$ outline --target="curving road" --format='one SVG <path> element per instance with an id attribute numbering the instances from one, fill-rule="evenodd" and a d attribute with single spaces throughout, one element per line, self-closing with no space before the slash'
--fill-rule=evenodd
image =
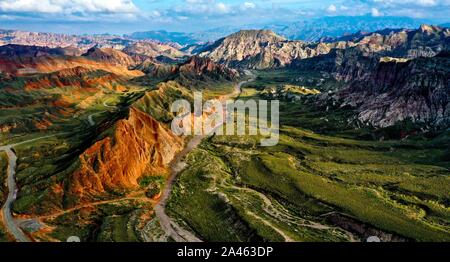
<path id="1" fill-rule="evenodd" d="M 69 134 L 66 132 L 62 133 L 26 140 L 18 143 L 0 146 L 0 152 L 3 151 L 7 154 L 8 159 L 7 180 L 8 196 L 6 201 L 1 210 L 2 215 L 6 229 L 18 242 L 28 242 L 32 241 L 22 230 L 19 225 L 19 221 L 15 220 L 12 214 L 11 207 L 13 203 L 16 199 L 18 190 L 15 178 L 16 171 L 15 170 L 17 162 L 17 157 L 13 150 L 14 147 L 24 144 L 43 139 L 60 135 Z M 88 122 L 90 126 L 94 126 L 97 124 L 92 117 L 103 112 L 98 112 L 92 114 L 88 116 Z M 107 100 L 102 104 L 108 108 L 115 108 L 115 106 L 111 106 L 107 104 Z"/>
<path id="2" fill-rule="evenodd" d="M 17 194 L 17 186 L 15 180 L 15 169 L 17 160 L 17 156 L 15 154 L 12 149 L 12 145 L 7 145 L 9 146 L 0 147 L 0 151 L 6 152 L 8 158 L 7 181 L 7 186 L 9 191 L 7 199 L 2 209 L 2 214 L 5 226 L 8 232 L 19 242 L 30 242 L 31 240 L 27 237 L 16 223 L 12 215 L 11 209 L 12 203 L 16 200 Z"/>
<path id="3" fill-rule="evenodd" d="M 7 178 L 8 196 L 6 201 L 1 210 L 4 223 L 8 232 L 19 242 L 29 242 L 32 240 L 23 233 L 22 229 L 19 227 L 12 214 L 11 207 L 14 201 L 16 200 L 18 191 L 17 186 L 15 179 L 15 170 L 17 162 L 17 157 L 13 150 L 13 147 L 27 143 L 51 137 L 58 135 L 65 134 L 64 132 L 60 134 L 50 135 L 42 137 L 36 138 L 13 144 L 2 146 L 0 148 L 0 152 L 3 151 L 7 154 L 8 159 Z"/>
<path id="4" fill-rule="evenodd" d="M 177 242 L 202 242 L 195 235 L 179 226 L 175 221 L 166 214 L 165 209 L 168 200 L 172 191 L 174 180 L 175 182 L 176 177 L 187 165 L 184 161 L 184 157 L 193 150 L 198 147 L 204 138 L 209 137 L 206 135 L 201 135 L 199 136 L 195 136 L 189 141 L 187 145 L 173 160 L 170 165 L 171 173 L 168 181 L 167 182 L 159 203 L 154 207 L 155 214 L 159 221 L 162 229 L 165 233 L 166 237 L 170 237 Z M 254 81 L 257 77 L 247 70 L 244 72 L 251 77 L 249 80 L 242 81 L 235 86 L 234 92 L 221 99 L 225 100 L 232 97 L 238 97 L 242 92 L 242 86 L 247 83 Z M 218 126 L 217 125 L 216 129 L 221 127 L 223 124 Z"/>
<path id="5" fill-rule="evenodd" d="M 165 207 L 168 200 L 177 174 L 185 168 L 186 164 L 183 159 L 187 154 L 197 147 L 206 136 L 195 136 L 187 145 L 184 150 L 177 155 L 170 165 L 172 171 L 160 201 L 155 207 L 155 213 L 159 220 L 162 228 L 167 236 L 172 237 L 175 241 L 180 242 L 186 241 L 193 242 L 197 242 L 201 241 L 195 235 L 181 227 L 168 216 L 165 212 Z M 1 210 L 6 230 L 19 242 L 30 242 L 32 241 L 22 230 L 12 215 L 11 207 L 17 196 L 18 189 L 15 179 L 17 160 L 17 155 L 14 153 L 13 148 L 20 145 L 47 138 L 59 135 L 68 134 L 66 133 L 59 133 L 61 134 L 50 135 L 32 139 L 17 143 L 8 145 L 0 146 L 0 152 L 3 151 L 7 154 L 8 160 L 7 178 L 8 196 Z M 224 99 L 235 96 L 240 96 L 242 85 L 255 80 L 255 76 L 250 71 L 246 71 L 247 75 L 251 76 L 251 79 L 241 82 L 236 85 L 233 93 L 225 97 Z M 93 116 L 99 113 L 95 113 L 88 116 L 88 121 L 90 126 L 94 126 L 95 122 Z M 103 105 L 110 108 L 115 107 L 108 105 L 105 100 Z"/>

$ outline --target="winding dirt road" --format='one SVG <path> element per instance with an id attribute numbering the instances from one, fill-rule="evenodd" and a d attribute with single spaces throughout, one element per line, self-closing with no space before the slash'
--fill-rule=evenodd
<path id="1" fill-rule="evenodd" d="M 173 184 L 177 176 L 187 165 L 184 161 L 184 157 L 193 150 L 198 147 L 204 138 L 209 137 L 206 135 L 201 135 L 199 136 L 195 136 L 189 141 L 187 145 L 175 158 L 170 164 L 171 172 L 170 176 L 167 182 L 159 203 L 154 208 L 156 217 L 157 217 L 160 223 L 161 227 L 165 233 L 166 237 L 170 237 L 177 242 L 201 242 L 201 240 L 192 233 L 184 229 L 180 226 L 171 218 L 166 214 L 165 209 L 168 200 L 172 191 Z M 246 75 L 252 77 L 248 80 L 242 81 L 236 85 L 234 91 L 230 94 L 222 98 L 223 101 L 233 97 L 238 97 L 242 92 L 242 86 L 247 83 L 254 81 L 257 77 L 249 71 L 245 71 Z M 221 127 L 223 124 L 216 127 L 216 129 Z"/>
<path id="2" fill-rule="evenodd" d="M 8 159 L 7 180 L 8 196 L 6 201 L 2 208 L 2 215 L 6 229 L 18 242 L 29 242 L 32 240 L 27 236 L 25 235 L 19 225 L 18 221 L 15 220 L 12 214 L 11 207 L 14 201 L 16 200 L 18 191 L 17 186 L 15 179 L 15 170 L 17 162 L 17 157 L 13 150 L 13 147 L 27 143 L 51 137 L 58 135 L 67 134 L 65 133 L 61 133 L 37 138 L 24 141 L 19 143 L 2 146 L 0 148 L 0 152 L 3 151 L 7 154 Z M 96 124 L 92 117 L 103 112 L 98 112 L 92 114 L 88 116 L 88 122 L 91 127 Z M 113 107 L 106 104 L 106 102 L 104 102 L 105 107 Z"/>
<path id="3" fill-rule="evenodd" d="M 6 229 L 18 242 L 29 242 L 31 241 L 23 232 L 16 223 L 12 215 L 11 208 L 12 203 L 16 200 L 17 192 L 17 186 L 15 180 L 15 166 L 16 168 L 17 157 L 13 151 L 11 145 L 0 148 L 0 151 L 4 151 L 7 155 L 8 159 L 7 178 L 8 196 L 2 209 L 2 215 Z"/>
<path id="4" fill-rule="evenodd" d="M 178 173 L 182 171 L 187 166 L 183 159 L 190 152 L 197 147 L 207 135 L 196 136 L 190 140 L 184 150 L 177 155 L 170 165 L 171 169 L 171 174 L 161 198 L 160 202 L 155 207 L 155 213 L 159 220 L 160 224 L 166 235 L 172 237 L 175 241 L 180 242 L 188 241 L 189 242 L 201 242 L 194 234 L 182 228 L 165 213 L 165 207 L 172 191 L 173 184 Z M 6 229 L 18 242 L 30 242 L 32 241 L 21 229 L 17 220 L 12 215 L 11 207 L 17 196 L 18 189 L 15 179 L 17 160 L 17 155 L 14 153 L 13 148 L 20 145 L 47 138 L 68 133 L 61 133 L 59 134 L 50 135 L 19 142 L 19 143 L 0 146 L 0 152 L 3 151 L 7 154 L 8 160 L 7 178 L 8 196 L 1 210 L 2 215 Z M 242 91 L 242 86 L 246 83 L 254 81 L 256 78 L 250 71 L 246 71 L 247 75 L 251 76 L 251 79 L 241 82 L 235 86 L 234 92 L 222 99 L 239 96 Z M 88 116 L 88 122 L 90 126 L 94 126 L 95 122 L 93 116 L 100 113 L 95 113 Z M 103 105 L 110 108 L 115 107 L 108 105 L 105 100 Z"/>
<path id="5" fill-rule="evenodd" d="M 4 151 L 7 155 L 8 159 L 7 178 L 8 196 L 1 210 L 4 223 L 8 232 L 14 237 L 16 241 L 21 242 L 29 242 L 32 240 L 27 236 L 25 235 L 15 219 L 12 214 L 11 207 L 14 201 L 16 200 L 18 191 L 17 186 L 15 179 L 15 170 L 17 162 L 17 157 L 13 150 L 14 147 L 24 144 L 58 135 L 65 134 L 64 132 L 60 134 L 50 135 L 42 137 L 36 138 L 13 144 L 2 146 L 0 147 L 0 151 Z"/>

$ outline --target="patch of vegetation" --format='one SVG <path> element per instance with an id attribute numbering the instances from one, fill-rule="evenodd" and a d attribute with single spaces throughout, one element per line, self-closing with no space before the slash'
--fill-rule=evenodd
<path id="1" fill-rule="evenodd" d="M 3 242 L 9 242 L 9 240 L 7 236 L 7 234 L 3 226 L 4 225 L 0 225 L 0 243 Z"/>
<path id="2" fill-rule="evenodd" d="M 136 201 L 123 201 L 114 203 L 98 205 L 93 208 L 88 207 L 64 214 L 54 219 L 44 221 L 48 224 L 56 228 L 48 236 L 65 242 L 69 236 L 78 236 L 83 241 L 114 241 L 118 242 L 139 241 L 134 227 L 138 224 L 137 216 L 139 208 L 148 210 L 148 207 Z"/>
<path id="3" fill-rule="evenodd" d="M 146 188 L 151 185 L 154 184 L 162 185 L 165 181 L 165 177 L 164 176 L 160 176 L 148 175 L 149 176 L 144 176 L 141 178 L 140 178 L 138 182 L 139 184 L 142 188 Z"/>
<path id="4" fill-rule="evenodd" d="M 4 206 L 3 205 L 6 200 L 8 192 L 6 185 L 7 176 L 8 160 L 7 156 L 5 152 L 1 151 L 0 154 L 0 201 L 0 206 Z"/>
<path id="5" fill-rule="evenodd" d="M 102 242 L 139 242 L 138 234 L 136 231 L 136 223 L 138 223 L 137 216 L 140 211 L 135 211 L 127 214 L 121 215 L 108 216 L 103 219 L 101 228 L 97 237 L 97 241 Z"/>
<path id="6" fill-rule="evenodd" d="M 292 227 L 297 224 L 311 223 L 307 219 L 293 212 L 285 210 L 270 194 L 261 198 L 262 193 L 241 184 L 241 177 L 235 177 L 235 172 L 228 167 L 235 167 L 229 162 L 225 152 L 219 151 L 206 142 L 201 149 L 194 150 L 188 157 L 189 168 L 182 172 L 169 201 L 168 210 L 173 217 L 180 219 L 204 239 L 210 241 L 254 241 L 258 240 L 277 241 L 293 240 L 300 241 L 318 241 L 322 240 L 335 241 L 347 239 L 344 233 L 336 229 L 319 230 L 312 227 Z M 237 159 L 241 159 L 241 150 L 232 150 Z M 277 217 L 281 209 L 281 217 Z M 322 209 L 318 205 L 316 209 Z M 272 203 L 268 206 L 267 201 Z"/>
<path id="7" fill-rule="evenodd" d="M 146 190 L 145 195 L 150 198 L 154 198 L 160 194 L 164 185 L 165 181 L 165 176 L 144 176 L 139 180 L 139 184 L 142 188 Z"/>
<path id="8" fill-rule="evenodd" d="M 206 141 L 188 156 L 188 168 L 181 173 L 168 206 L 171 215 L 186 223 L 187 227 L 207 240 L 217 240 L 217 235 L 221 235 L 225 240 L 235 240 L 239 233 L 222 232 L 214 224 L 222 226 L 224 217 L 236 217 L 250 228 L 255 236 L 274 241 L 347 241 L 352 233 L 355 240 L 365 237 L 356 232 L 349 232 L 326 219 L 330 212 L 338 212 L 356 219 L 357 223 L 401 238 L 422 241 L 450 241 L 450 235 L 450 159 L 449 154 L 450 132 L 439 133 L 431 136 L 420 134 L 398 137 L 394 135 L 403 131 L 411 133 L 412 127 L 406 122 L 380 132 L 355 121 L 351 109 L 337 107 L 331 104 L 319 105 L 313 95 L 298 101 L 281 101 L 281 129 L 279 145 L 272 147 L 259 147 L 259 137 L 245 136 L 215 136 Z M 295 78 L 295 70 L 262 72 L 255 83 L 248 84 L 240 98 L 259 98 L 263 89 L 286 83 L 299 85 Z M 227 210 L 234 210 L 234 216 L 225 216 Z"/>
<path id="9" fill-rule="evenodd" d="M 173 113 L 170 111 L 172 103 L 177 100 L 181 99 L 185 99 L 191 102 L 193 101 L 193 92 L 190 90 L 173 81 L 169 81 L 171 82 L 160 83 L 157 90 L 146 92 L 144 96 L 136 102 L 133 106 L 149 114 L 154 118 L 159 121 L 163 123 L 167 123 L 171 121 L 174 117 Z"/>
<path id="10" fill-rule="evenodd" d="M 267 88 L 275 87 L 279 85 L 289 85 L 302 86 L 308 89 L 316 89 L 322 92 L 324 91 L 333 90 L 341 86 L 341 84 L 332 78 L 330 74 L 326 72 L 315 71 L 295 69 L 291 68 L 284 68 L 282 69 L 275 69 L 261 70 L 256 72 L 257 76 L 256 81 L 244 85 L 244 87 L 251 87 L 256 88 L 260 90 Z"/>
<path id="11" fill-rule="evenodd" d="M 220 178 L 227 169 L 220 160 L 213 156 L 202 150 L 194 150 L 188 157 L 188 162 L 192 168 L 190 168 L 182 172 L 177 183 L 173 189 L 167 210 L 171 216 L 182 219 L 184 222 L 206 241 L 256 241 L 262 239 L 255 234 L 255 229 L 243 220 L 236 209 L 220 196 L 208 190 L 213 186 L 212 177 Z"/>

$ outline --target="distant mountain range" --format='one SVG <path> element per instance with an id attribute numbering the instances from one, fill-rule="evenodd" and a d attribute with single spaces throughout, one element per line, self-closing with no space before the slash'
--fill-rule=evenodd
<path id="1" fill-rule="evenodd" d="M 325 37 L 338 37 L 350 34 L 353 34 L 359 31 L 372 32 L 388 28 L 393 29 L 403 28 L 408 29 L 413 29 L 417 28 L 422 24 L 429 23 L 429 21 L 404 17 L 384 17 L 362 16 L 334 16 L 332 17 L 325 17 L 317 19 L 297 22 L 286 25 L 281 24 L 269 25 L 265 27 L 291 40 L 300 40 L 314 42 Z"/>
<path id="2" fill-rule="evenodd" d="M 344 88 L 329 97 L 336 104 L 348 105 L 359 110 L 359 118 L 362 122 L 377 126 L 391 126 L 398 122 L 409 118 L 416 122 L 426 122 L 433 125 L 448 124 L 449 114 L 448 109 L 449 99 L 449 75 L 448 71 L 450 43 L 450 29 L 428 25 L 421 25 L 418 29 L 388 30 L 387 29 L 370 33 L 358 33 L 347 37 L 338 37 L 335 42 L 310 43 L 303 41 L 289 41 L 269 30 L 243 30 L 221 39 L 203 50 L 199 55 L 211 59 L 216 62 L 233 68 L 254 69 L 268 69 L 289 67 L 295 70 L 304 70 L 326 72 L 332 74 L 334 78 L 344 84 Z"/>
<path id="3" fill-rule="evenodd" d="M 328 17 L 305 22 L 294 23 L 288 26 L 271 26 L 282 35 L 268 29 L 258 30 L 240 30 L 218 40 L 204 44 L 189 44 L 202 41 L 194 36 L 208 36 L 208 33 L 190 34 L 183 38 L 183 33 L 170 33 L 165 31 L 136 33 L 126 36 L 97 35 L 93 36 L 82 36 L 14 31 L 0 31 L 0 45 L 10 44 L 40 46 L 45 48 L 24 49 L 19 46 L 5 46 L 0 51 L 10 60 L 16 56 L 23 59 L 25 51 L 38 60 L 40 65 L 46 65 L 44 72 L 57 70 L 51 64 L 78 66 L 86 64 L 85 58 L 102 63 L 94 68 L 105 68 L 104 64 L 114 65 L 114 73 L 130 75 L 127 69 L 134 69 L 155 78 L 172 79 L 174 74 L 183 71 L 174 64 L 188 62 L 191 68 L 199 68 L 198 64 L 206 65 L 206 68 L 214 68 L 209 59 L 222 66 L 239 69 L 273 69 L 286 67 L 331 73 L 336 80 L 345 83 L 346 87 L 337 94 L 342 103 L 359 107 L 361 121 L 377 126 L 388 126 L 410 117 L 418 121 L 430 121 L 434 124 L 441 124 L 448 117 L 447 102 L 450 98 L 439 91 L 448 89 L 448 73 L 444 66 L 437 71 L 428 71 L 426 66 L 435 67 L 440 64 L 448 64 L 448 52 L 450 48 L 450 28 L 422 24 L 414 29 L 410 29 L 418 20 L 398 18 Z M 424 101 L 417 98 L 406 107 L 403 94 L 385 94 L 386 90 L 374 90 L 369 94 L 369 90 L 364 89 L 366 83 L 372 83 L 375 87 L 379 78 L 373 72 L 378 72 L 396 80 L 393 84 L 387 81 L 380 84 L 384 85 L 397 86 L 397 91 L 411 92 L 420 98 L 422 90 L 413 89 L 420 81 L 425 82 L 434 80 L 442 83 L 431 85 Z M 11 63 L 2 63 L 1 72 L 9 74 L 28 74 L 32 64 L 13 59 Z M 389 104 L 369 103 L 384 95 L 390 97 Z M 191 75 L 182 73 L 180 79 L 189 84 L 195 83 Z M 222 30 L 213 30 L 212 39 L 231 29 L 227 27 Z M 413 80 L 403 81 L 406 75 L 415 75 Z M 208 60 L 189 59 L 194 54 Z M 222 78 L 209 76 L 206 82 Z M 305 38 L 309 40 L 290 40 L 293 38 Z M 70 59 L 65 59 L 61 56 L 75 56 Z M 371 28 L 379 30 L 368 32 Z M 360 100 L 369 96 L 374 98 Z M 218 67 L 217 71 L 224 71 Z M 396 104 L 400 106 L 388 107 Z"/>
<path id="4" fill-rule="evenodd" d="M 358 34 L 362 34 L 387 29 L 413 29 L 417 28 L 422 24 L 431 24 L 427 20 L 404 17 L 383 17 L 361 16 L 333 16 L 295 22 L 264 24 L 243 25 L 238 27 L 232 26 L 227 26 L 189 33 L 179 32 L 170 32 L 162 30 L 156 31 L 148 31 L 136 32 L 122 36 L 105 34 L 99 35 L 72 35 L 49 33 L 40 33 L 11 30 L 0 30 L 0 45 L 11 44 L 15 44 L 45 46 L 54 48 L 71 46 L 86 50 L 92 47 L 106 47 L 118 49 L 123 49 L 137 41 L 149 40 L 161 43 L 165 43 L 178 48 L 181 46 L 187 46 L 210 43 L 241 30 L 258 29 L 263 29 L 270 30 L 283 37 L 289 40 L 300 40 L 310 42 L 316 42 L 320 40 L 329 41 L 334 41 L 335 38 Z M 449 27 L 450 23 L 440 25 L 443 27 Z"/>
<path id="5" fill-rule="evenodd" d="M 372 32 L 388 28 L 401 28 L 412 29 L 417 28 L 422 24 L 430 22 L 423 19 L 415 19 L 407 17 L 383 17 L 361 16 L 334 16 L 294 22 L 267 24 L 244 25 L 239 27 L 227 26 L 191 33 L 187 33 L 160 31 L 137 32 L 127 36 L 136 39 L 152 39 L 167 42 L 176 42 L 183 45 L 188 44 L 193 44 L 201 42 L 211 42 L 238 31 L 246 29 L 268 29 L 290 40 L 300 40 L 314 42 L 326 37 L 338 37 L 355 33 L 359 31 L 368 32 Z"/>

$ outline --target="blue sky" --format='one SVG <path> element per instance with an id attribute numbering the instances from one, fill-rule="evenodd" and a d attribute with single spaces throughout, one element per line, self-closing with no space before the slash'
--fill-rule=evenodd
<path id="1" fill-rule="evenodd" d="M 295 21 L 325 16 L 345 15 L 397 16 L 403 16 L 427 19 L 437 23 L 449 22 L 448 17 L 450 13 L 450 0 L 302 0 L 0 0 L 0 28 L 10 28 L 26 30 L 77 33 L 123 33 L 159 29 L 164 29 L 172 31 L 197 31 L 222 26 L 234 26 L 242 24 L 261 24 L 275 22 Z"/>

